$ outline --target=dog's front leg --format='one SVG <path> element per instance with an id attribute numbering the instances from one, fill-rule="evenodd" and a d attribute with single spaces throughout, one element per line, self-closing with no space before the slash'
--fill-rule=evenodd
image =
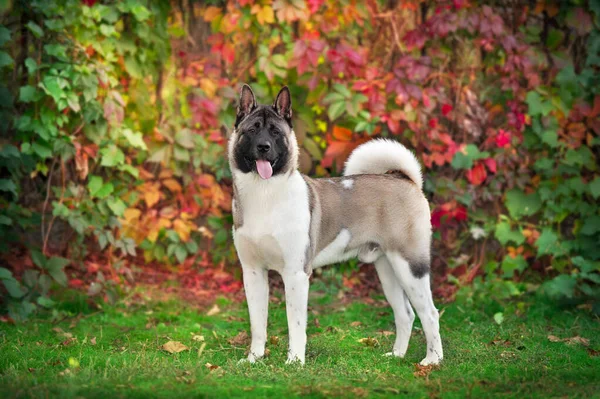
<path id="1" fill-rule="evenodd" d="M 302 270 L 297 270 L 283 271 L 282 276 L 285 287 L 286 307 L 288 323 L 289 337 L 289 341 L 288 358 L 286 363 L 292 363 L 298 361 L 303 365 L 305 361 L 306 341 L 307 311 L 309 284 L 309 276 Z"/>
<path id="2" fill-rule="evenodd" d="M 243 275 L 244 285 L 249 311 L 251 330 L 251 345 L 247 360 L 252 363 L 264 356 L 267 334 L 268 307 L 269 291 L 267 270 L 263 268 L 258 268 L 243 266 Z"/>

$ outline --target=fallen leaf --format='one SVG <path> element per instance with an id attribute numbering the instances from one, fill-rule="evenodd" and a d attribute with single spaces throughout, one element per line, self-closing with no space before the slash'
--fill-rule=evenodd
<path id="1" fill-rule="evenodd" d="M 375 347 L 379 346 L 379 343 L 377 339 L 369 337 L 365 338 L 362 338 L 358 340 L 358 342 L 370 347 Z"/>
<path id="2" fill-rule="evenodd" d="M 318 328 L 320 327 L 320 323 L 318 318 L 315 318 L 314 321 L 315 326 Z"/>
<path id="3" fill-rule="evenodd" d="M 197 356 L 199 357 L 197 358 L 200 358 L 206 346 L 206 344 L 207 343 L 203 342 L 198 350 Z"/>
<path id="4" fill-rule="evenodd" d="M 491 341 L 491 344 L 498 346 L 502 345 L 503 346 L 509 346 L 511 345 L 510 341 L 506 340 L 495 340 Z"/>
<path id="5" fill-rule="evenodd" d="M 549 341 L 554 342 L 562 342 L 562 339 L 559 338 L 553 335 L 548 335 L 548 337 L 547 337 Z"/>
<path id="6" fill-rule="evenodd" d="M 78 339 L 74 337 L 70 337 L 72 338 L 68 338 L 64 341 L 62 343 L 63 346 L 68 346 L 70 345 Z"/>
<path id="7" fill-rule="evenodd" d="M 500 353 L 500 357 L 504 359 L 512 359 L 516 357 L 516 354 L 514 352 L 510 352 L 507 351 Z"/>
<path id="8" fill-rule="evenodd" d="M 169 341 L 163 345 L 162 349 L 170 353 L 178 353 L 184 351 L 189 350 L 189 348 L 180 342 L 176 341 Z"/>
<path id="9" fill-rule="evenodd" d="M 380 331 L 379 334 L 383 335 L 385 337 L 394 335 L 395 333 L 392 331 L 382 330 L 384 331 Z"/>
<path id="10" fill-rule="evenodd" d="M 96 343 L 96 337 L 94 337 L 90 339 L 90 344 L 92 345 L 96 345 L 97 341 Z"/>
<path id="11" fill-rule="evenodd" d="M 435 365 L 430 365 L 424 366 L 417 363 L 415 365 L 415 372 L 412 374 L 416 377 L 426 378 L 437 366 Z"/>
<path id="12" fill-rule="evenodd" d="M 359 321 L 355 321 L 350 324 L 353 327 L 357 327 L 362 325 L 363 323 Z"/>
<path id="13" fill-rule="evenodd" d="M 578 336 L 574 336 L 576 337 L 565 338 L 564 342 L 565 341 L 568 344 L 580 344 L 587 347 L 588 345 L 589 347 L 589 340 L 585 338 Z"/>
<path id="14" fill-rule="evenodd" d="M 215 304 L 207 313 L 206 315 L 209 316 L 213 316 L 217 314 L 221 311 L 217 304 Z"/>
<path id="15" fill-rule="evenodd" d="M 206 362 L 205 367 L 212 371 L 220 368 L 220 366 L 211 364 L 212 363 L 207 363 Z"/>
<path id="16" fill-rule="evenodd" d="M 595 357 L 600 356 L 600 350 L 596 350 L 589 348 L 587 348 L 588 353 L 590 356 Z"/>
<path id="17" fill-rule="evenodd" d="M 279 337 L 277 336 L 270 336 L 269 341 L 271 345 L 278 345 L 279 341 Z"/>
<path id="18" fill-rule="evenodd" d="M 248 344 L 250 339 L 246 331 L 241 331 L 234 337 L 228 340 L 228 341 L 231 345 L 238 346 L 244 346 Z"/>
<path id="19" fill-rule="evenodd" d="M 194 341 L 199 342 L 203 342 L 205 340 L 204 336 L 200 335 L 193 334 L 192 339 Z"/>
<path id="20" fill-rule="evenodd" d="M 35 368 L 28 368 L 28 371 L 31 373 L 35 372 Z"/>

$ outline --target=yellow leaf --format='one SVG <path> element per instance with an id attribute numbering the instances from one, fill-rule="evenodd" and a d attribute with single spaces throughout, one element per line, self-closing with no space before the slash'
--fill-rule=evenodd
<path id="1" fill-rule="evenodd" d="M 141 215 L 141 210 L 140 210 L 136 208 L 129 208 L 125 210 L 124 215 L 124 219 L 125 224 L 128 224 L 133 222 L 138 219 Z"/>
<path id="2" fill-rule="evenodd" d="M 184 351 L 189 350 L 189 348 L 180 342 L 176 341 L 169 341 L 163 345 L 162 349 L 170 353 L 178 353 Z"/>
<path id="3" fill-rule="evenodd" d="M 214 6 L 211 6 L 207 7 L 203 15 L 203 19 L 208 22 L 210 22 L 221 15 L 221 9 L 218 7 Z"/>
<path id="4" fill-rule="evenodd" d="M 160 187 L 159 183 L 148 182 L 139 187 L 139 191 L 142 192 L 143 196 L 148 208 L 151 208 L 159 202 L 161 193 L 160 192 Z"/>
<path id="5" fill-rule="evenodd" d="M 155 242 L 162 228 L 170 228 L 171 226 L 171 222 L 169 219 L 163 218 L 159 218 L 157 222 L 151 224 L 150 230 L 147 235 L 147 239 L 152 242 Z"/>
<path id="6" fill-rule="evenodd" d="M 215 95 L 218 88 L 218 87 L 214 80 L 213 79 L 205 78 L 201 78 L 199 84 L 201 89 L 206 93 L 208 97 L 213 98 Z"/>
<path id="7" fill-rule="evenodd" d="M 191 226 L 192 224 L 191 222 L 187 222 L 183 220 L 179 219 L 176 219 L 173 223 L 173 228 L 177 233 L 182 241 L 187 242 L 189 239 L 192 228 Z"/>
<path id="8" fill-rule="evenodd" d="M 165 187 L 167 187 L 170 191 L 174 193 L 181 192 L 182 188 L 178 181 L 174 179 L 170 178 L 169 179 L 163 180 L 162 183 Z"/>
<path id="9" fill-rule="evenodd" d="M 159 179 L 163 179 L 170 178 L 173 176 L 173 171 L 170 169 L 163 169 L 159 174 Z"/>
<path id="10" fill-rule="evenodd" d="M 251 14 L 256 15 L 258 22 L 262 25 L 266 23 L 270 24 L 274 22 L 274 12 L 272 8 L 268 5 L 262 7 L 256 3 L 251 10 Z"/>

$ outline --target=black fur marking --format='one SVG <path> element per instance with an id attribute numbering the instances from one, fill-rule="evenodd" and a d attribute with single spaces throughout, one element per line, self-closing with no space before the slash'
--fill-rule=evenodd
<path id="1" fill-rule="evenodd" d="M 415 278 L 419 279 L 423 277 L 429 273 L 430 271 L 430 266 L 429 261 L 417 261 L 415 262 L 411 262 L 409 263 L 411 272 Z"/>
<path id="2" fill-rule="evenodd" d="M 390 175 L 397 178 L 402 179 L 404 179 L 410 181 L 414 183 L 410 177 L 403 172 L 399 170 L 390 170 L 385 173 L 386 175 Z"/>
<path id="3" fill-rule="evenodd" d="M 248 173 L 256 171 L 256 166 L 255 161 L 259 159 L 267 160 L 271 163 L 274 175 L 287 171 L 290 155 L 288 142 L 291 129 L 287 122 L 280 116 L 275 111 L 271 106 L 260 105 L 247 116 L 242 116 L 241 121 L 236 121 L 236 129 L 239 135 L 238 140 L 234 150 L 234 158 L 238 169 L 244 173 Z M 257 145 L 270 144 L 270 149 L 266 152 L 259 152 Z"/>

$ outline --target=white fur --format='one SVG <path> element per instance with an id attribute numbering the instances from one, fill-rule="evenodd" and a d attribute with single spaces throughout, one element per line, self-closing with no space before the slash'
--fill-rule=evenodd
<path id="1" fill-rule="evenodd" d="M 375 139 L 361 145 L 353 151 L 346 163 L 344 175 L 346 176 L 360 174 L 383 174 L 390 170 L 399 170 L 404 173 L 421 189 L 423 184 L 420 164 L 413 153 L 397 141 L 385 139 Z"/>
<path id="2" fill-rule="evenodd" d="M 346 179 L 342 181 L 342 185 L 347 189 L 351 189 L 353 187 L 354 181 L 350 179 Z"/>
<path id="3" fill-rule="evenodd" d="M 305 358 L 307 311 L 309 277 L 304 270 L 306 248 L 309 244 L 310 212 L 308 208 L 308 188 L 299 172 L 294 170 L 291 174 L 279 175 L 264 180 L 254 173 L 246 174 L 234 172 L 239 202 L 243 211 L 243 223 L 239 228 L 234 230 L 234 240 L 244 272 L 244 284 L 250 313 L 252 340 L 248 361 L 253 362 L 264 355 L 266 336 L 268 297 L 268 283 L 266 269 L 277 270 L 281 275 L 285 285 L 286 304 L 288 320 L 289 340 L 288 362 L 300 361 L 303 365 Z M 274 264 L 269 255 L 274 253 L 273 243 L 279 246 L 282 264 Z M 252 243 L 252 250 L 242 243 Z"/>
<path id="4" fill-rule="evenodd" d="M 313 261 L 312 268 L 316 268 L 330 264 L 342 262 L 356 256 L 359 251 L 345 251 L 346 248 L 351 239 L 351 235 L 348 229 L 342 229 L 336 238 L 329 244 L 319 252 Z"/>

